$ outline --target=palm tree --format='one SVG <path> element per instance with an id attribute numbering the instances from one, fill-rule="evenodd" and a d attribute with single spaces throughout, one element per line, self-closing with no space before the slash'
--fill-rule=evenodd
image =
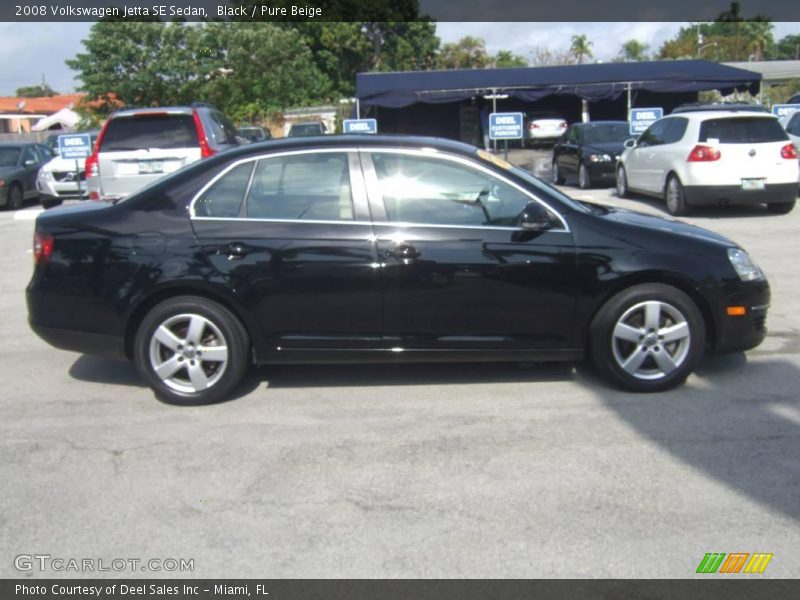
<path id="1" fill-rule="evenodd" d="M 591 49 L 592 43 L 585 34 L 581 34 L 572 36 L 571 41 L 570 52 L 575 58 L 576 62 L 583 63 L 585 58 L 592 58 L 593 56 Z"/>
<path id="2" fill-rule="evenodd" d="M 626 62 L 635 62 L 647 60 L 647 56 L 646 53 L 649 46 L 635 39 L 630 39 L 623 44 L 619 54 L 620 58 Z"/>

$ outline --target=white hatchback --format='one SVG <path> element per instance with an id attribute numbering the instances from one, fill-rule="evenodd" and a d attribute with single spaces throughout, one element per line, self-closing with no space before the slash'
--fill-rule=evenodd
<path id="1" fill-rule="evenodd" d="M 676 112 L 655 122 L 637 140 L 629 139 L 616 167 L 616 183 L 618 196 L 623 197 L 635 192 L 664 198 L 668 212 L 673 215 L 687 214 L 691 206 L 765 203 L 770 212 L 783 214 L 793 210 L 798 193 L 800 174 L 797 151 L 776 118 L 768 113 L 744 109 L 694 109 L 686 112 Z"/>

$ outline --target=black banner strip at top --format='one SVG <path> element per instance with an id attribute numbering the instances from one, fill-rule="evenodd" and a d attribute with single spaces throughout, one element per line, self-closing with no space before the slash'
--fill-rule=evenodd
<path id="1" fill-rule="evenodd" d="M 708 576 L 708 578 L 691 580 L 255 580 L 207 580 L 171 579 L 149 580 L 78 579 L 48 580 L 25 579 L 0 581 L 0 599 L 7 600 L 27 599 L 36 600 L 273 600 L 555 600 L 565 599 L 596 600 L 611 598 L 623 600 L 628 598 L 662 600 L 745 600 L 797 598 L 800 591 L 800 580 L 772 580 L 745 576 L 738 578 Z"/>
<path id="2" fill-rule="evenodd" d="M 190 21 L 219 20 L 266 21 L 366 21 L 408 21 L 423 17 L 438 21 L 471 22 L 533 22 L 556 21 L 574 22 L 653 21 L 667 22 L 710 21 L 732 8 L 729 0 L 649 2 L 638 0 L 605 0 L 601 2 L 581 0 L 294 0 L 11 0 L 0 4 L 0 20 L 21 22 L 96 21 L 102 18 L 126 21 L 160 20 L 165 21 L 181 20 Z M 739 0 L 741 18 L 765 17 L 775 21 L 800 21 L 800 10 L 797 0 Z"/>

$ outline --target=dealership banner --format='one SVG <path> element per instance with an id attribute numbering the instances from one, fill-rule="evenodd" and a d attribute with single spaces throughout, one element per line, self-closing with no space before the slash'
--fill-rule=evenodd
<path id="1" fill-rule="evenodd" d="M 340 0 L 159 0 L 14 0 L 0 3 L 0 21 L 96 21 L 102 19 L 121 21 L 197 21 L 220 20 L 255 21 L 340 21 L 369 22 L 417 20 L 420 16 L 438 21 L 493 21 L 497 22 L 548 21 L 712 21 L 728 6 L 728 2 L 699 3 L 692 0 L 676 0 L 660 4 L 644 3 L 632 0 L 607 0 L 601 3 L 582 0 L 506 0 L 500 3 L 483 0 L 420 0 L 416 2 L 359 2 Z M 774 21 L 794 21 L 797 17 L 797 0 L 760 0 L 743 6 L 744 17 L 762 15 Z"/>
<path id="2" fill-rule="evenodd" d="M 152 579 L 144 580 L 85 579 L 41 580 L 0 580 L 0 599 L 5 600 L 19 599 L 44 600 L 246 600 L 499 600 L 579 598 L 585 600 L 612 598 L 662 599 L 683 598 L 717 600 L 748 600 L 758 598 L 797 598 L 800 591 L 800 581 L 758 579 L 744 580 L 461 580 L 259 580 L 255 579 L 229 580 Z"/>

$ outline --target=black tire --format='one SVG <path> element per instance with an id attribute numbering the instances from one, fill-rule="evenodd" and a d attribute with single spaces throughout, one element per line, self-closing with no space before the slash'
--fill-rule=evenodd
<path id="1" fill-rule="evenodd" d="M 226 308 L 205 298 L 192 296 L 179 296 L 158 304 L 147 313 L 139 327 L 134 344 L 134 356 L 137 368 L 159 398 L 168 403 L 182 405 L 197 405 L 214 403 L 226 399 L 241 381 L 250 366 L 249 352 L 249 337 L 241 322 Z M 157 374 L 156 368 L 162 369 L 162 375 Z M 198 382 L 207 386 L 199 389 Z"/>
<path id="2" fill-rule="evenodd" d="M 565 183 L 565 179 L 560 173 L 558 166 L 557 161 L 554 160 L 552 164 L 552 178 L 554 183 L 559 185 L 563 185 Z"/>
<path id="3" fill-rule="evenodd" d="M 59 198 L 41 197 L 40 200 L 41 205 L 44 209 L 48 209 L 57 206 L 61 205 L 64 199 Z"/>
<path id="4" fill-rule="evenodd" d="M 624 165 L 618 165 L 616 172 L 616 184 L 617 196 L 621 198 L 626 198 L 630 197 L 630 191 L 628 185 L 627 175 Z"/>
<path id="5" fill-rule="evenodd" d="M 675 175 L 670 175 L 667 180 L 664 190 L 664 197 L 667 211 L 670 215 L 677 216 L 685 215 L 689 213 L 689 206 L 686 201 L 685 192 L 679 178 Z"/>
<path id="6" fill-rule="evenodd" d="M 588 189 L 592 188 L 592 183 L 591 176 L 585 164 L 582 161 L 579 165 L 578 178 L 578 184 L 581 189 Z"/>
<path id="7" fill-rule="evenodd" d="M 657 392 L 667 390 L 682 384 L 695 367 L 704 352 L 705 340 L 705 324 L 699 309 L 689 296 L 672 286 L 654 283 L 634 286 L 615 295 L 597 312 L 590 329 L 590 351 L 595 366 L 603 376 L 629 390 L 639 392 Z"/>
<path id="8" fill-rule="evenodd" d="M 23 190 L 19 183 L 14 182 L 8 187 L 6 206 L 9 210 L 17 210 L 23 207 L 24 195 Z"/>
<path id="9" fill-rule="evenodd" d="M 768 212 L 775 214 L 787 214 L 793 210 L 796 204 L 796 200 L 792 200 L 788 202 L 774 203 L 768 203 L 767 208 Z"/>

